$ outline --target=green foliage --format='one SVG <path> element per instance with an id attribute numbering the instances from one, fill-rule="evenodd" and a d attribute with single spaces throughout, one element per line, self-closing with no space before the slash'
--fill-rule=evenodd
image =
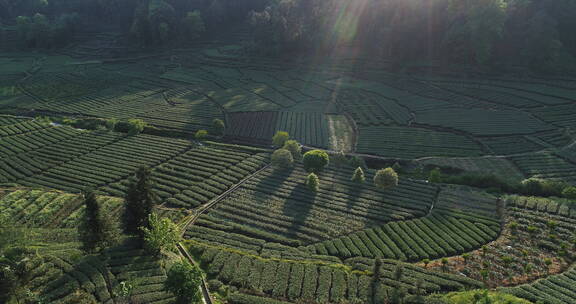
<path id="1" fill-rule="evenodd" d="M 325 151 L 321 150 L 312 150 L 305 153 L 303 157 L 303 163 L 304 167 L 307 172 L 318 172 L 320 171 L 329 164 L 329 156 Z"/>
<path id="2" fill-rule="evenodd" d="M 212 125 L 215 135 L 217 135 L 219 136 L 224 134 L 225 126 L 224 122 L 220 119 L 214 119 Z"/>
<path id="3" fill-rule="evenodd" d="M 397 173 L 391 168 L 385 168 L 387 169 L 382 169 L 377 171 L 374 177 L 374 184 L 378 187 L 383 189 L 387 189 L 395 187 L 398 185 L 398 178 L 399 180 Z"/>
<path id="4" fill-rule="evenodd" d="M 274 167 L 280 169 L 285 169 L 292 168 L 294 163 L 294 160 L 292 155 L 289 150 L 285 149 L 279 149 L 275 151 L 274 151 L 272 155 L 271 156 L 271 162 Z"/>
<path id="5" fill-rule="evenodd" d="M 125 219 L 125 228 L 128 233 L 137 233 L 143 238 L 142 227 L 150 229 L 149 216 L 152 213 L 158 199 L 152 189 L 153 185 L 150 176 L 150 170 L 144 167 L 140 167 L 127 190 L 125 199 L 126 205 L 124 217 Z"/>
<path id="6" fill-rule="evenodd" d="M 430 171 L 428 181 L 431 182 L 436 183 L 440 183 L 442 180 L 442 175 L 439 168 L 434 168 L 434 169 Z"/>
<path id="7" fill-rule="evenodd" d="M 146 123 L 143 120 L 139 119 L 129 119 L 128 122 L 128 134 L 131 135 L 137 135 L 141 133 L 145 128 L 146 127 Z"/>
<path id="8" fill-rule="evenodd" d="M 186 262 L 179 262 L 172 265 L 167 274 L 167 278 L 164 284 L 166 290 L 173 293 L 177 299 L 177 303 L 195 304 L 201 302 L 201 293 L 199 287 L 201 283 L 202 274 L 197 267 Z"/>
<path id="9" fill-rule="evenodd" d="M 204 130 L 198 130 L 195 134 L 195 138 L 198 140 L 205 140 L 208 136 L 208 131 Z"/>
<path id="10" fill-rule="evenodd" d="M 316 192 L 319 190 L 320 181 L 317 175 L 313 173 L 310 173 L 307 177 L 306 184 L 311 191 Z"/>
<path id="11" fill-rule="evenodd" d="M 474 61 L 479 64 L 486 64 L 491 58 L 494 47 L 498 39 L 502 37 L 507 17 L 506 10 L 506 2 L 502 0 L 496 0 L 470 1 L 464 2 L 456 0 L 452 0 L 449 7 L 454 21 L 444 37 L 444 43 L 448 46 L 447 50 L 457 50 L 462 53 L 453 53 L 451 54 L 465 60 L 471 54 Z"/>
<path id="12" fill-rule="evenodd" d="M 112 217 L 106 212 L 102 210 L 100 205 L 97 200 L 95 194 L 90 190 L 83 193 L 85 209 L 84 218 L 79 229 L 84 247 L 88 252 L 98 251 L 115 244 L 119 241 L 120 233 L 117 225 Z"/>
<path id="13" fill-rule="evenodd" d="M 364 183 L 365 179 L 364 171 L 363 171 L 361 167 L 357 167 L 359 168 L 355 169 L 354 173 L 351 179 L 353 181 L 359 183 Z"/>
<path id="14" fill-rule="evenodd" d="M 300 143 L 299 143 L 295 140 L 288 140 L 284 143 L 283 148 L 284 149 L 289 150 L 292 155 L 293 159 L 298 161 L 299 160 L 302 158 L 301 150 L 302 150 Z"/>
<path id="15" fill-rule="evenodd" d="M 114 131 L 118 122 L 118 120 L 114 118 L 111 118 L 106 120 L 106 129 L 108 129 L 110 131 Z"/>
<path id="16" fill-rule="evenodd" d="M 204 33 L 206 29 L 204 21 L 202 17 L 201 12 L 196 10 L 192 12 L 188 12 L 181 22 L 181 30 L 183 38 L 189 40 L 193 40 L 197 39 Z"/>
<path id="17" fill-rule="evenodd" d="M 180 238 L 179 235 L 179 230 L 176 224 L 174 224 L 169 218 L 159 218 L 157 214 L 153 213 L 149 215 L 148 221 L 150 228 L 144 227 L 140 227 L 144 235 L 144 239 L 146 248 L 156 255 L 159 255 L 163 250 L 176 251 L 176 246 Z"/>
<path id="18" fill-rule="evenodd" d="M 16 17 L 17 27 L 17 32 L 23 47 L 36 48 L 49 48 L 57 46 L 62 46 L 69 42 L 75 31 L 80 19 L 79 15 L 75 13 L 71 14 L 64 14 L 59 16 L 54 21 L 50 21 L 44 14 L 36 13 L 33 17 L 22 16 Z"/>
<path id="19" fill-rule="evenodd" d="M 277 131 L 275 135 L 273 136 L 272 141 L 274 146 L 279 148 L 284 146 L 287 140 L 288 141 L 290 137 L 288 133 L 289 132 L 281 131 Z"/>
<path id="20" fill-rule="evenodd" d="M 562 196 L 569 199 L 574 200 L 576 200 L 576 187 L 570 186 L 572 187 L 566 187 L 562 192 Z"/>
<path id="21" fill-rule="evenodd" d="M 436 297 L 441 298 L 445 300 L 447 304 L 530 304 L 530 302 L 526 300 L 507 294 L 499 292 L 494 291 L 482 290 L 473 290 L 471 291 L 453 292 L 448 294 L 435 296 Z"/>

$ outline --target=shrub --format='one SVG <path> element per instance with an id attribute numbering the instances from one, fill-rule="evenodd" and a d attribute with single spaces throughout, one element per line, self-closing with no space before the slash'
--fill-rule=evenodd
<path id="1" fill-rule="evenodd" d="M 293 140 L 287 140 L 283 146 L 283 149 L 290 151 L 294 160 L 300 160 L 302 157 L 301 150 L 301 146 L 297 141 Z"/>
<path id="2" fill-rule="evenodd" d="M 318 172 L 329 164 L 329 158 L 328 154 L 324 151 L 320 150 L 313 150 L 305 153 L 303 157 L 303 164 L 306 171 L 311 172 Z"/>
<path id="3" fill-rule="evenodd" d="M 271 156 L 271 162 L 273 166 L 280 169 L 284 169 L 291 168 L 293 165 L 294 161 L 293 156 L 289 150 L 285 149 L 277 149 Z"/>
<path id="4" fill-rule="evenodd" d="M 207 137 L 208 136 L 208 132 L 205 130 L 198 130 L 195 134 L 195 138 L 198 140 L 205 140 Z"/>
<path id="5" fill-rule="evenodd" d="M 143 131 L 146 126 L 146 124 L 143 120 L 139 119 L 131 119 L 129 120 L 128 121 L 128 134 L 131 135 L 135 135 L 139 134 Z"/>
<path id="6" fill-rule="evenodd" d="M 273 145 L 280 148 L 281 147 L 283 147 L 286 142 L 287 141 L 288 141 L 290 136 L 289 136 L 288 132 L 282 131 L 277 131 L 273 138 L 272 137 Z"/>
<path id="7" fill-rule="evenodd" d="M 220 119 L 214 119 L 212 125 L 214 132 L 215 135 L 222 135 L 224 134 L 225 126 L 224 122 Z"/>
<path id="8" fill-rule="evenodd" d="M 362 183 L 365 181 L 365 177 L 364 172 L 361 167 L 359 167 L 356 169 L 355 170 L 351 180 L 358 183 Z"/>
<path id="9" fill-rule="evenodd" d="M 386 189 L 394 187 L 398 185 L 398 176 L 396 172 L 391 168 L 388 168 L 384 169 L 378 170 L 374 177 L 374 183 L 377 187 L 381 188 Z"/>
<path id="10" fill-rule="evenodd" d="M 313 173 L 310 173 L 307 178 L 306 184 L 310 190 L 315 192 L 318 191 L 319 187 L 319 179 L 317 175 Z"/>

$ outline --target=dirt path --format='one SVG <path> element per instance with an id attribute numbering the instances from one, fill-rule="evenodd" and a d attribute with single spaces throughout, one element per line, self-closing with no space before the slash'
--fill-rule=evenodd
<path id="1" fill-rule="evenodd" d="M 328 125 L 330 136 L 329 140 L 330 146 L 330 150 L 339 151 L 343 151 L 347 153 L 354 151 L 355 141 L 354 131 L 353 127 L 349 123 L 345 116 L 341 115 L 327 115 Z"/>

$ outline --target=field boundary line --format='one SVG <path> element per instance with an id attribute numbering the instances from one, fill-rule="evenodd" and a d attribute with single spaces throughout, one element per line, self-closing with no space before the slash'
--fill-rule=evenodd
<path id="1" fill-rule="evenodd" d="M 257 175 L 266 169 L 270 167 L 270 164 L 266 164 L 265 166 L 259 169 L 246 177 L 234 185 L 229 189 L 215 198 L 206 203 L 198 208 L 199 210 L 192 215 L 187 219 L 183 221 L 181 231 L 181 237 L 183 237 L 189 225 L 193 225 L 198 218 L 207 211 L 215 205 L 220 202 L 224 199 L 231 193 L 240 188 L 243 184 Z"/>
<path id="2" fill-rule="evenodd" d="M 202 275 L 201 278 L 201 283 L 199 287 L 201 291 L 203 296 L 203 300 L 204 304 L 211 304 L 213 303 L 206 283 L 204 275 Z M 181 255 L 193 265 L 197 267 L 200 269 L 199 265 L 197 265 L 197 264 L 184 246 L 179 242 L 178 244 L 177 242 L 177 247 Z"/>

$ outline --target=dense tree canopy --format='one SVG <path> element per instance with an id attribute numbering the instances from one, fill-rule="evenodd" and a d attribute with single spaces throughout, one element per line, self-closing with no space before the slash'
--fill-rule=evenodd
<path id="1" fill-rule="evenodd" d="M 400 65 L 411 61 L 434 60 L 481 65 L 505 63 L 523 65 L 538 69 L 573 68 L 576 51 L 576 40 L 571 32 L 576 26 L 574 19 L 569 17 L 576 15 L 576 5 L 574 1 L 559 1 L 453 0 L 415 1 L 393 0 L 388 1 L 368 0 L 349 1 L 339 0 L 313 1 L 284 0 L 273 1 L 265 10 L 251 13 L 250 18 L 256 45 L 269 53 L 281 53 L 291 50 L 311 50 L 323 48 L 328 51 L 337 46 L 353 43 L 362 47 L 363 51 Z"/>
<path id="2" fill-rule="evenodd" d="M 137 44 L 148 46 L 194 42 L 206 32 L 212 33 L 225 30 L 231 25 L 246 21 L 251 25 L 255 49 L 270 54 L 284 54 L 295 51 L 326 50 L 321 54 L 327 54 L 341 46 L 355 45 L 358 50 L 391 62 L 394 66 L 401 67 L 411 61 L 436 60 L 452 63 L 499 66 L 503 64 L 527 66 L 540 71 L 573 69 L 576 65 L 576 38 L 572 31 L 576 26 L 576 2 L 572 0 L 469 0 L 465 1 L 455 0 L 391 0 L 387 1 L 371 0 L 166 0 L 91 0 L 81 1 L 59 0 L 26 0 L 16 1 L 0 0 L 0 19 L 4 24 L 17 25 L 24 46 L 38 48 L 55 47 L 70 42 L 74 32 L 85 27 L 90 22 L 98 28 L 105 19 L 107 26 L 115 26 L 131 34 Z"/>

